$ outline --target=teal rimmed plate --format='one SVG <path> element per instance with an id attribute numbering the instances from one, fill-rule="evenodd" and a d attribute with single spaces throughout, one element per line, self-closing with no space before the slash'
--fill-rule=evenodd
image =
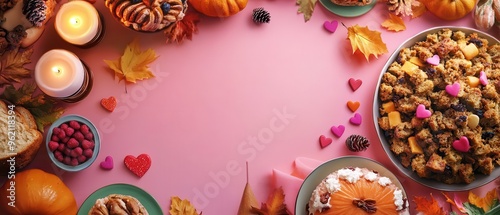
<path id="1" fill-rule="evenodd" d="M 149 214 L 162 215 L 163 213 L 160 206 L 157 202 L 152 196 L 142 189 L 133 185 L 127 184 L 113 184 L 102 187 L 94 192 L 83 202 L 78 211 L 77 215 L 88 215 L 88 213 L 95 203 L 97 199 L 103 198 L 109 195 L 113 194 L 117 194 L 128 195 L 133 197 L 140 201 L 141 204 L 145 207 Z"/>
<path id="2" fill-rule="evenodd" d="M 372 3 L 365 6 L 343 6 L 332 3 L 330 0 L 320 0 L 320 2 L 326 9 L 335 14 L 339 16 L 346 17 L 355 17 L 360 16 L 370 11 L 375 5 L 377 1 L 375 0 Z"/>

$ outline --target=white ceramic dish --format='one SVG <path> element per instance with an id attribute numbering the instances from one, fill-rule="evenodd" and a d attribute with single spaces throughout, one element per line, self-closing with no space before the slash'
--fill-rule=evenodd
<path id="1" fill-rule="evenodd" d="M 397 156 L 391 151 L 390 146 L 384 135 L 384 131 L 380 128 L 378 124 L 380 100 L 379 99 L 379 87 L 381 83 L 383 74 L 387 71 L 391 63 L 395 61 L 401 49 L 414 45 L 416 42 L 425 40 L 427 34 L 435 33 L 442 29 L 446 28 L 455 31 L 459 30 L 467 34 L 473 33 L 477 33 L 479 36 L 488 40 L 490 44 L 500 43 L 496 38 L 486 33 L 471 28 L 448 26 L 442 26 L 428 29 L 421 32 L 410 38 L 404 42 L 394 51 L 384 66 L 378 79 L 377 87 L 375 91 L 373 106 L 373 118 L 375 127 L 382 146 L 392 162 L 402 173 L 416 182 L 434 189 L 445 191 L 459 191 L 470 190 L 479 187 L 488 183 L 499 177 L 500 177 L 500 167 L 497 167 L 489 176 L 478 174 L 476 174 L 476 180 L 469 184 L 445 184 L 445 183 L 430 179 L 421 178 L 413 171 L 409 168 L 405 168 L 401 163 Z"/>
<path id="2" fill-rule="evenodd" d="M 343 168 L 350 167 L 354 167 L 365 168 L 377 171 L 381 175 L 390 178 L 393 183 L 402 190 L 405 198 L 407 197 L 405 190 L 400 182 L 394 174 L 379 163 L 373 160 L 367 158 L 356 156 L 346 156 L 333 159 L 322 164 L 310 173 L 304 181 L 301 187 L 297 196 L 295 207 L 295 215 L 308 215 L 306 208 L 313 191 L 319 185 L 323 179 L 331 173 Z"/>

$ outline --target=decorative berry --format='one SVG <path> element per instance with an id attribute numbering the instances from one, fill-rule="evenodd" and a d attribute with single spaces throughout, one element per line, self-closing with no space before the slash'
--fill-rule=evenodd
<path id="1" fill-rule="evenodd" d="M 64 155 L 69 156 L 71 155 L 71 151 L 73 151 L 67 147 L 66 147 L 63 152 Z"/>
<path id="2" fill-rule="evenodd" d="M 60 162 L 63 162 L 64 158 L 63 154 L 59 151 L 55 151 L 54 154 L 54 156 L 56 159 L 57 160 Z"/>
<path id="3" fill-rule="evenodd" d="M 93 134 L 90 132 L 84 135 L 86 140 L 88 140 L 92 141 L 93 139 Z"/>
<path id="4" fill-rule="evenodd" d="M 67 129 L 69 126 L 68 124 L 64 123 L 60 125 L 59 128 L 63 130 Z"/>
<path id="5" fill-rule="evenodd" d="M 84 124 L 82 125 L 81 125 L 80 129 L 81 133 L 85 135 L 86 134 L 90 132 L 90 130 L 88 126 Z"/>
<path id="6" fill-rule="evenodd" d="M 61 140 L 60 141 L 60 142 L 65 143 L 67 143 L 71 137 L 69 136 L 67 136 Z"/>
<path id="7" fill-rule="evenodd" d="M 57 136 L 59 139 L 63 139 L 67 136 L 66 135 L 63 129 L 61 129 L 61 130 L 57 135 Z"/>
<path id="8" fill-rule="evenodd" d="M 263 9 L 265 8 L 259 7 L 261 8 L 256 8 L 253 10 L 252 19 L 255 23 L 269 23 L 271 17 L 269 12 L 265 10 Z"/>
<path id="9" fill-rule="evenodd" d="M 52 131 L 52 132 L 54 135 L 58 135 L 60 133 L 61 129 L 58 127 L 54 127 Z"/>
<path id="10" fill-rule="evenodd" d="M 350 135 L 346 140 L 346 145 L 350 151 L 356 152 L 365 151 L 370 145 L 370 144 L 367 138 L 360 135 Z"/>
<path id="11" fill-rule="evenodd" d="M 83 141 L 85 138 L 83 134 L 79 131 L 77 131 L 73 134 L 73 138 L 74 138 L 79 142 L 83 142 Z"/>
<path id="12" fill-rule="evenodd" d="M 79 165 L 79 163 L 77 159 L 78 158 L 72 158 L 70 164 L 71 166 L 75 166 Z"/>
<path id="13" fill-rule="evenodd" d="M 81 155 L 83 155 L 83 149 L 80 147 L 76 147 L 78 148 L 75 148 L 71 151 L 70 156 L 75 158 Z"/>
<path id="14" fill-rule="evenodd" d="M 81 127 L 80 123 L 76 122 L 78 121 L 73 120 L 69 122 L 69 127 L 70 127 L 76 130 L 80 129 L 80 125 Z"/>
<path id="15" fill-rule="evenodd" d="M 70 165 L 71 163 L 71 157 L 67 156 L 65 156 L 63 160 L 63 163 L 67 165 Z"/>
<path id="16" fill-rule="evenodd" d="M 79 146 L 81 144 L 74 138 L 70 138 L 67 143 L 66 142 L 68 148 L 73 149 Z"/>
<path id="17" fill-rule="evenodd" d="M 48 143 L 48 146 L 50 150 L 51 151 L 55 151 L 59 146 L 59 144 L 57 142 L 51 141 Z"/>
<path id="18" fill-rule="evenodd" d="M 83 155 L 81 155 L 77 157 L 78 162 L 80 163 L 84 163 L 87 159 L 88 158 Z"/>
<path id="19" fill-rule="evenodd" d="M 24 0 L 23 9 L 22 7 L 22 12 L 26 17 L 33 25 L 38 26 L 38 27 L 42 25 L 46 18 L 46 14 L 47 6 L 44 0 Z"/>
<path id="20" fill-rule="evenodd" d="M 166 14 L 170 11 L 171 7 L 171 5 L 169 3 L 165 2 L 163 2 L 160 7 L 161 7 L 163 13 Z"/>
<path id="21" fill-rule="evenodd" d="M 74 132 L 74 129 L 70 127 L 69 127 L 65 129 L 66 136 L 72 136 Z"/>
<path id="22" fill-rule="evenodd" d="M 84 150 L 83 151 L 83 155 L 87 157 L 88 158 L 92 157 L 93 153 L 93 150 L 91 149 L 86 149 Z"/>
<path id="23" fill-rule="evenodd" d="M 58 151 L 62 152 L 66 149 L 66 145 L 63 143 L 59 143 L 59 145 L 57 149 Z"/>
<path id="24" fill-rule="evenodd" d="M 56 136 L 58 135 L 52 135 L 51 140 L 51 141 L 58 142 L 61 140 Z"/>
<path id="25" fill-rule="evenodd" d="M 81 144 L 83 149 L 93 149 L 95 145 L 94 142 L 87 140 L 83 140 Z"/>

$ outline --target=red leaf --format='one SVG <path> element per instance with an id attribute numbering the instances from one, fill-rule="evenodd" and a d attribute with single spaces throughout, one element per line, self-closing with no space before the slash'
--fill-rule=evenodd
<path id="1" fill-rule="evenodd" d="M 423 214 L 442 215 L 446 215 L 446 214 L 441 207 L 440 207 L 438 202 L 433 198 L 432 194 L 431 193 L 431 198 L 429 201 L 427 198 L 418 196 L 414 197 L 414 200 L 413 200 L 416 204 L 416 210 L 423 213 Z"/>
<path id="2" fill-rule="evenodd" d="M 200 20 L 199 15 L 191 10 L 186 13 L 186 14 L 182 20 L 174 24 L 165 30 L 164 33 L 167 37 L 166 43 L 171 43 L 175 42 L 179 43 L 183 42 L 184 39 L 188 39 L 191 40 L 193 34 L 198 32 L 197 25 L 197 24 Z"/>

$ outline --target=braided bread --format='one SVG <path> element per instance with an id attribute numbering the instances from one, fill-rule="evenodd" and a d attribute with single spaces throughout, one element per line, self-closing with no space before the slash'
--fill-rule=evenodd
<path id="1" fill-rule="evenodd" d="M 161 30 L 183 19 L 187 6 L 186 0 L 112 0 L 105 0 L 105 4 L 115 18 L 119 19 L 122 24 L 137 31 L 149 32 L 153 32 Z"/>

